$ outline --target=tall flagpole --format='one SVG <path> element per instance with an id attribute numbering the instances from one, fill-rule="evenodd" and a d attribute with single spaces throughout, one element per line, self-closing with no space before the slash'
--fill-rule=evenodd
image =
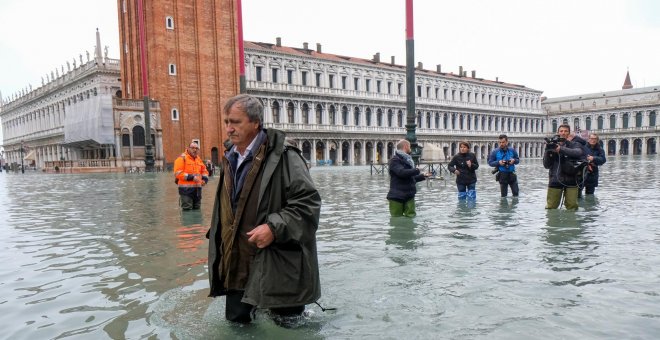
<path id="1" fill-rule="evenodd" d="M 239 61 L 240 79 L 240 93 L 246 93 L 245 63 L 244 60 L 244 43 L 243 38 L 242 15 L 242 0 L 237 0 L 237 15 L 238 37 Z"/>
<path id="2" fill-rule="evenodd" d="M 406 139 L 410 142 L 412 151 L 411 155 L 415 163 L 419 164 L 421 153 L 421 149 L 417 143 L 416 130 L 415 89 L 416 86 L 415 81 L 414 58 L 413 3 L 413 0 L 406 0 L 406 85 L 407 108 L 406 131 Z"/>

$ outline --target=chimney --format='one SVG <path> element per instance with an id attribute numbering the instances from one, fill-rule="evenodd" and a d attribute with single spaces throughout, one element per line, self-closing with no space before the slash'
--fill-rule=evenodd
<path id="1" fill-rule="evenodd" d="M 277 47 L 281 47 L 282 46 L 281 43 L 281 37 L 277 37 L 276 40 L 276 45 Z"/>
<path id="2" fill-rule="evenodd" d="M 476 78 L 476 70 L 472 70 L 471 73 L 472 78 Z"/>
<path id="3" fill-rule="evenodd" d="M 319 43 L 316 44 L 316 49 L 317 53 L 322 53 L 322 51 L 321 44 Z"/>
<path id="4" fill-rule="evenodd" d="M 391 56 L 391 65 L 395 65 L 395 56 Z"/>
<path id="5" fill-rule="evenodd" d="M 467 71 L 466 70 L 464 71 L 463 72 L 462 76 L 465 77 L 467 76 Z"/>
<path id="6" fill-rule="evenodd" d="M 417 69 L 422 70 L 423 68 L 423 64 L 422 62 L 418 62 L 418 64 Z"/>
<path id="7" fill-rule="evenodd" d="M 499 82 L 499 78 L 497 76 L 495 80 L 497 82 Z"/>
<path id="8" fill-rule="evenodd" d="M 304 50 L 308 50 L 308 44 L 307 42 L 303 42 L 303 48 Z"/>
<path id="9" fill-rule="evenodd" d="M 438 73 L 442 73 L 441 70 L 441 64 L 437 64 L 436 67 L 436 72 Z"/>
<path id="10" fill-rule="evenodd" d="M 380 63 L 380 54 L 378 51 L 377 53 L 373 55 L 373 61 L 377 63 Z"/>
<path id="11" fill-rule="evenodd" d="M 458 74 L 460 76 L 458 77 L 463 76 L 463 66 L 459 66 L 459 70 Z"/>

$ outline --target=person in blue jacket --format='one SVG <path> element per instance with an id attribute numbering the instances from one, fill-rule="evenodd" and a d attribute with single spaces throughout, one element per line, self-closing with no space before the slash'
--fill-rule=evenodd
<path id="1" fill-rule="evenodd" d="M 392 217 L 402 216 L 411 217 L 416 216 L 415 200 L 416 190 L 416 183 L 425 179 L 432 174 L 427 173 L 423 174 L 416 168 L 412 158 L 410 155 L 411 151 L 411 146 L 409 141 L 402 139 L 397 143 L 395 153 L 392 157 L 389 162 L 390 188 L 387 197 L 390 213 Z"/>
<path id="2" fill-rule="evenodd" d="M 591 133 L 587 142 L 586 150 L 587 170 L 584 180 L 585 194 L 592 195 L 595 193 L 595 189 L 598 185 L 599 173 L 599 166 L 603 165 L 606 161 L 605 153 L 600 144 L 599 138 L 597 134 Z"/>
<path id="3" fill-rule="evenodd" d="M 500 183 L 501 197 L 506 197 L 508 194 L 508 187 L 510 187 L 512 192 L 513 197 L 518 197 L 519 191 L 515 165 L 520 164 L 519 156 L 515 149 L 508 146 L 508 136 L 502 133 L 499 137 L 499 148 L 493 150 L 489 156 L 488 161 L 489 166 L 496 168 L 493 172 L 498 172 L 497 178 L 499 183 Z"/>
<path id="4" fill-rule="evenodd" d="M 479 166 L 478 162 L 474 153 L 469 152 L 470 146 L 468 142 L 463 141 L 459 143 L 459 153 L 454 156 L 448 165 L 448 170 L 456 175 L 456 182 L 458 193 L 458 200 L 465 199 L 476 200 L 476 183 L 477 181 L 476 170 Z"/>

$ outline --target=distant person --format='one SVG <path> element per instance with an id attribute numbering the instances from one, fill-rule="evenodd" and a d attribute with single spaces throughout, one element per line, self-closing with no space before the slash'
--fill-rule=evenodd
<path id="1" fill-rule="evenodd" d="M 459 200 L 466 199 L 476 200 L 476 186 L 477 178 L 476 171 L 479 166 L 476 156 L 474 153 L 469 152 L 470 148 L 469 142 L 463 141 L 459 143 L 459 153 L 454 156 L 448 165 L 448 170 L 456 175 L 456 182 Z"/>
<path id="2" fill-rule="evenodd" d="M 515 165 L 520 164 L 519 156 L 515 149 L 509 146 L 508 137 L 504 134 L 500 134 L 498 140 L 500 147 L 492 151 L 488 158 L 488 162 L 489 166 L 494 167 L 493 173 L 497 173 L 496 178 L 500 185 L 501 197 L 507 197 L 508 193 L 508 189 L 510 186 L 513 197 L 518 197 L 519 193 L 519 189 Z"/>
<path id="3" fill-rule="evenodd" d="M 599 166 L 603 165 L 606 161 L 605 153 L 602 147 L 601 147 L 599 138 L 597 134 L 591 133 L 587 142 L 586 155 L 586 161 L 588 162 L 586 175 L 584 181 L 585 195 L 592 195 L 595 193 L 595 189 L 598 185 L 599 177 Z"/>
<path id="4" fill-rule="evenodd" d="M 215 169 L 215 167 L 211 161 L 212 160 L 207 160 L 205 165 L 209 174 L 210 177 L 214 175 L 213 174 Z"/>
<path id="5" fill-rule="evenodd" d="M 397 143 L 395 153 L 389 161 L 390 189 L 387 195 L 391 217 L 403 216 L 410 217 L 416 216 L 415 198 L 416 192 L 416 183 L 425 179 L 432 175 L 429 173 L 422 174 L 416 167 L 411 156 L 411 146 L 409 141 L 402 139 Z"/>
<path id="6" fill-rule="evenodd" d="M 228 99 L 223 109 L 225 129 L 229 140 L 225 145 L 226 150 L 218 168 L 219 183 L 217 189 L 209 233 L 209 247 L 208 260 L 210 291 L 212 297 L 226 295 L 225 316 L 227 320 L 240 323 L 251 323 L 256 308 L 267 308 L 276 324 L 287 327 L 299 320 L 305 309 L 305 305 L 316 302 L 320 298 L 321 292 L 316 240 L 321 208 L 321 197 L 314 185 L 300 150 L 285 141 L 285 133 L 280 130 L 263 128 L 263 107 L 259 98 L 242 94 Z"/>
<path id="7" fill-rule="evenodd" d="M 563 196 L 564 206 L 569 210 L 578 210 L 578 180 L 579 174 L 582 170 L 579 163 L 584 154 L 582 147 L 578 142 L 571 141 L 568 139 L 570 135 L 570 126 L 566 124 L 561 124 L 558 129 L 558 135 L 547 141 L 546 148 L 543 158 L 543 164 L 546 169 L 549 169 L 549 180 L 547 192 L 547 200 L 546 209 L 557 209 L 561 203 Z"/>
<path id="8" fill-rule="evenodd" d="M 208 172 L 204 163 L 198 155 L 199 147 L 198 143 L 192 142 L 186 150 L 174 161 L 174 168 L 175 182 L 177 182 L 180 199 L 180 205 L 183 210 L 200 209 L 202 196 L 202 188 L 208 181 Z"/>

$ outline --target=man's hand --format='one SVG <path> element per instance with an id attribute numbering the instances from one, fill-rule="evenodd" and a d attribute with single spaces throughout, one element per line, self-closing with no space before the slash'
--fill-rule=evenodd
<path id="1" fill-rule="evenodd" d="M 467 160 L 466 163 L 467 167 L 471 167 L 472 165 L 472 164 L 471 160 Z"/>
<path id="2" fill-rule="evenodd" d="M 274 237 L 271 231 L 269 226 L 267 224 L 263 224 L 256 227 L 252 230 L 246 233 L 249 237 L 248 241 L 255 244 L 259 248 L 264 248 L 270 245 L 274 241 Z"/>

